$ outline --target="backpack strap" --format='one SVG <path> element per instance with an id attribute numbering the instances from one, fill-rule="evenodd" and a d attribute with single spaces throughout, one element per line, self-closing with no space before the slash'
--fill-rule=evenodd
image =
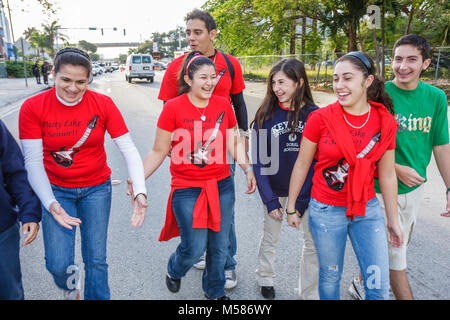
<path id="1" fill-rule="evenodd" d="M 230 60 L 225 52 L 219 51 L 223 56 L 227 64 L 228 71 L 229 71 L 232 83 L 233 83 L 234 79 L 234 68 Z"/>

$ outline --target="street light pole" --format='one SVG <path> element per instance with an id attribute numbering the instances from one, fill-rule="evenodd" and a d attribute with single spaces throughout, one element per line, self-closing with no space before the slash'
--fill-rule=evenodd
<path id="1" fill-rule="evenodd" d="M 12 39 L 13 45 L 15 42 L 13 28 L 11 16 L 11 12 L 9 4 L 9 0 L 7 0 L 7 6 L 9 18 L 9 22 L 11 30 Z"/>

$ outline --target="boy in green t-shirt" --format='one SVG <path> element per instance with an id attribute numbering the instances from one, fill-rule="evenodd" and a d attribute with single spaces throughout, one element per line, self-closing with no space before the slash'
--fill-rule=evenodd
<path id="1" fill-rule="evenodd" d="M 398 180 L 398 209 L 399 221 L 404 233 L 405 242 L 401 248 L 396 248 L 389 245 L 390 275 L 390 283 L 394 295 L 398 300 L 413 299 L 412 291 L 409 284 L 406 273 L 406 251 L 420 207 L 422 198 L 423 185 L 426 180 L 426 169 L 430 161 L 433 152 L 437 166 L 447 188 L 446 197 L 446 213 L 442 216 L 450 216 L 450 150 L 447 111 L 447 98 L 443 91 L 419 80 L 421 73 L 431 64 L 429 43 L 422 37 L 410 34 L 402 37 L 395 44 L 393 49 L 392 70 L 395 76 L 394 80 L 386 83 L 386 90 L 393 100 L 395 115 L 399 126 L 397 132 L 395 155 L 396 169 Z M 351 295 L 356 298 L 362 298 L 364 291 L 358 278 L 355 278 L 349 290 Z M 384 210 L 384 206 L 377 179 L 375 180 L 375 188 L 379 202 Z"/>

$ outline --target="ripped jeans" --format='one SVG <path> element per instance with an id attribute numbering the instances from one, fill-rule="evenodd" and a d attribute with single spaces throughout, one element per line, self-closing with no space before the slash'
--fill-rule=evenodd
<path id="1" fill-rule="evenodd" d="M 376 197 L 367 203 L 365 216 L 356 216 L 352 221 L 345 216 L 346 208 L 325 204 L 311 198 L 309 206 L 309 227 L 316 246 L 319 263 L 319 295 L 321 300 L 340 300 L 340 282 L 342 274 L 347 236 L 349 237 L 359 264 L 364 283 L 364 287 L 367 300 L 387 300 L 389 296 L 389 261 L 387 240 L 384 223 L 383 213 Z"/>

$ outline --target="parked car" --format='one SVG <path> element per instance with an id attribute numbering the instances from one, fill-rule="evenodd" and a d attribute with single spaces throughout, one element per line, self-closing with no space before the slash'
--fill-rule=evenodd
<path id="1" fill-rule="evenodd" d="M 167 69 L 167 65 L 161 62 L 157 61 L 155 63 L 154 61 L 155 70 L 165 70 Z"/>
<path id="2" fill-rule="evenodd" d="M 117 63 L 112 63 L 111 65 L 113 69 L 114 70 L 118 70 L 119 68 L 119 64 Z"/>
<path id="3" fill-rule="evenodd" d="M 132 54 L 127 57 L 125 72 L 125 77 L 127 82 L 131 83 L 132 79 L 137 78 L 142 79 L 146 79 L 152 83 L 154 81 L 155 71 L 155 67 L 153 63 L 153 57 L 149 54 Z"/>
<path id="4" fill-rule="evenodd" d="M 92 72 L 93 76 L 96 76 L 102 74 L 102 71 L 99 65 L 97 64 L 92 64 Z"/>

